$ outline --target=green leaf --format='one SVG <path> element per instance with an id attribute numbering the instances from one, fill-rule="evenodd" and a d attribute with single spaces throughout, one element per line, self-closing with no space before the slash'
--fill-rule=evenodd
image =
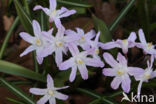
<path id="1" fill-rule="evenodd" d="M 152 31 L 156 29 L 156 23 L 152 23 L 150 26 L 150 31 Z"/>
<path id="2" fill-rule="evenodd" d="M 23 67 L 9 62 L 0 60 L 0 72 L 7 73 L 5 74 L 10 74 L 20 76 L 31 79 L 43 82 L 47 81 L 45 80 L 47 79 L 43 76 L 39 74 L 34 72 L 29 69 Z"/>
<path id="3" fill-rule="evenodd" d="M 3 83 L 8 89 L 9 90 L 14 93 L 17 97 L 19 97 L 29 104 L 35 104 L 35 102 L 27 95 L 21 90 L 19 88 L 5 80 L 6 79 L 0 78 L 1 83 Z"/>
<path id="4" fill-rule="evenodd" d="M 105 22 L 95 16 L 94 16 L 92 17 L 95 25 L 96 30 L 101 32 L 100 38 L 101 42 L 106 43 L 104 42 L 108 42 L 112 40 L 112 35 L 111 35 L 109 30 L 105 23 L 103 23 Z"/>
<path id="5" fill-rule="evenodd" d="M 112 33 L 113 31 L 123 18 L 128 12 L 131 8 L 135 2 L 137 0 L 130 0 L 130 1 L 125 7 L 124 9 L 123 7 L 123 9 L 118 16 L 113 22 L 110 26 L 109 29 Z M 141 1 L 143 0 L 139 0 Z"/>
<path id="6" fill-rule="evenodd" d="M 4 52 L 7 46 L 7 44 L 12 32 L 19 22 L 19 17 L 15 17 L 17 18 L 15 20 L 8 32 L 2 45 L 0 52 L 0 59 L 2 59 Z"/>
<path id="7" fill-rule="evenodd" d="M 81 89 L 83 88 L 77 88 L 77 91 L 81 92 L 94 98 L 100 99 L 101 98 L 100 94 L 97 93 L 91 90 Z"/>
<path id="8" fill-rule="evenodd" d="M 10 102 L 16 104 L 23 104 L 25 103 L 15 100 L 17 99 L 9 98 L 5 98 Z"/>
<path id="9" fill-rule="evenodd" d="M 58 3 L 66 4 L 71 6 L 75 6 L 88 8 L 92 7 L 92 6 L 85 2 L 83 4 L 83 1 L 79 1 L 69 0 L 57 0 Z"/>
<path id="10" fill-rule="evenodd" d="M 66 70 L 66 71 L 59 72 L 55 77 L 54 81 L 56 86 L 58 87 L 63 86 L 64 86 L 65 80 L 66 82 L 69 78 L 70 72 L 70 70 Z"/>
<path id="11" fill-rule="evenodd" d="M 150 40 L 149 37 L 150 39 L 149 33 L 150 25 L 149 20 L 150 22 L 149 18 L 149 14 L 148 9 L 147 0 L 138 0 L 137 3 L 137 10 L 140 23 L 140 24 L 143 29 L 145 33 L 145 35 L 148 41 Z"/>
<path id="12" fill-rule="evenodd" d="M 27 32 L 31 34 L 33 33 L 32 30 L 32 22 L 30 21 L 32 21 L 30 17 L 28 15 L 24 10 L 22 7 L 22 5 L 20 4 L 18 0 L 14 0 L 14 2 L 16 9 L 18 15 L 22 24 Z"/>

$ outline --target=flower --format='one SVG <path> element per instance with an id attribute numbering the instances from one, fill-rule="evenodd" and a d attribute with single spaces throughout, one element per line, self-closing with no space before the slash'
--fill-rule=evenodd
<path id="1" fill-rule="evenodd" d="M 155 45 L 152 44 L 152 42 L 148 42 L 146 41 L 144 33 L 142 29 L 139 29 L 138 34 L 139 34 L 139 38 L 141 42 L 142 43 L 136 43 L 136 46 L 139 48 L 143 49 L 146 55 L 147 54 L 155 55 L 156 53 Z"/>
<path id="2" fill-rule="evenodd" d="M 47 78 L 47 88 L 45 89 L 35 88 L 31 88 L 30 87 L 29 92 L 35 95 L 44 95 L 41 99 L 37 101 L 37 104 L 45 104 L 49 99 L 49 104 L 56 104 L 56 98 L 62 100 L 67 100 L 68 98 L 68 96 L 61 93 L 56 90 L 58 90 L 65 89 L 69 87 L 70 86 L 67 86 L 59 88 L 54 87 L 54 83 L 52 78 L 48 73 Z"/>
<path id="3" fill-rule="evenodd" d="M 34 50 L 36 50 L 36 57 L 39 64 L 41 64 L 43 61 L 43 57 L 41 57 L 41 54 L 46 56 L 43 51 L 47 45 L 48 43 L 44 38 L 43 33 L 42 35 L 41 29 L 39 23 L 35 20 L 34 19 L 32 23 L 33 25 L 33 29 L 35 37 L 34 37 L 29 34 L 25 32 L 22 32 L 19 34 L 21 38 L 25 40 L 26 41 L 31 44 L 21 55 L 20 53 L 20 57 L 24 56 L 25 55 Z"/>
<path id="4" fill-rule="evenodd" d="M 83 30 L 84 29 L 76 28 L 77 32 L 70 30 L 70 29 L 65 31 L 65 34 L 69 36 L 70 36 L 74 37 L 78 40 L 73 43 L 79 46 L 84 50 L 86 50 L 90 49 L 90 43 L 89 43 L 91 39 L 95 37 L 95 33 L 96 34 L 94 30 L 92 30 L 85 34 Z"/>
<path id="5" fill-rule="evenodd" d="M 128 38 L 128 39 L 121 40 L 119 39 L 115 41 L 110 42 L 103 44 L 102 43 L 100 44 L 101 48 L 106 49 L 111 49 L 117 47 L 117 48 L 121 48 L 124 54 L 127 54 L 128 50 L 128 48 L 131 48 L 135 46 L 136 34 L 135 32 L 131 32 L 129 37 Z"/>
<path id="6" fill-rule="evenodd" d="M 126 58 L 122 55 L 120 54 L 122 53 L 118 53 L 117 57 L 117 61 L 114 59 L 112 55 L 108 53 L 104 53 L 104 55 L 103 56 L 107 64 L 108 64 L 113 68 L 104 68 L 103 70 L 103 74 L 106 76 L 115 77 L 112 82 L 111 85 L 112 88 L 114 89 L 118 89 L 118 88 L 121 83 L 121 86 L 124 91 L 124 92 L 128 93 L 130 91 L 130 87 L 131 81 L 129 76 L 130 74 L 129 72 L 131 69 L 138 70 L 141 68 L 133 67 L 129 67 L 127 66 L 127 62 Z"/>
<path id="7" fill-rule="evenodd" d="M 150 64 L 148 60 L 147 63 L 148 66 L 145 70 L 140 68 L 140 69 L 136 71 L 135 69 L 131 69 L 130 73 L 133 75 L 134 75 L 135 79 L 138 81 L 140 81 L 138 86 L 138 90 L 137 95 L 139 98 L 141 91 L 142 84 L 143 82 L 147 82 L 150 81 L 148 80 L 153 78 L 156 77 L 156 71 L 153 71 L 152 67 L 153 67 L 154 58 L 152 55 L 151 60 Z"/>
<path id="8" fill-rule="evenodd" d="M 53 33 L 53 29 L 52 29 L 47 32 L 43 32 L 44 35 L 47 42 L 48 40 L 49 44 L 44 51 L 44 54 L 40 56 L 44 57 L 53 53 L 54 51 L 55 53 L 55 60 L 58 67 L 61 62 L 62 64 L 63 56 L 63 52 L 65 55 L 68 50 L 67 45 L 70 41 L 71 42 L 75 40 L 75 39 L 74 37 L 64 36 L 64 33 L 65 29 L 62 25 L 62 28 L 59 28 L 57 33 L 56 34 L 55 38 L 52 34 Z"/>
<path id="9" fill-rule="evenodd" d="M 73 82 L 75 80 L 77 69 L 79 70 L 81 75 L 84 80 L 88 79 L 88 71 L 86 66 L 101 67 L 105 66 L 104 65 L 103 62 L 98 59 L 94 58 L 86 57 L 91 54 L 93 50 L 89 50 L 81 52 L 79 52 L 78 47 L 74 44 L 70 44 L 69 49 L 72 55 L 72 57 L 60 64 L 59 67 L 60 70 L 66 70 L 70 68 L 72 68 L 72 70 L 70 76 L 70 82 Z"/>
<path id="10" fill-rule="evenodd" d="M 56 25 L 57 29 L 58 28 L 62 26 L 60 19 L 64 17 L 67 17 L 71 15 L 76 13 L 76 11 L 74 10 L 68 10 L 68 9 L 64 7 L 60 8 L 62 9 L 56 10 L 57 4 L 56 0 L 49 0 L 50 5 L 49 9 L 47 8 L 41 7 L 43 6 L 38 5 L 34 7 L 34 10 L 37 10 L 42 9 L 49 17 L 49 21 L 50 23 L 54 21 Z"/>

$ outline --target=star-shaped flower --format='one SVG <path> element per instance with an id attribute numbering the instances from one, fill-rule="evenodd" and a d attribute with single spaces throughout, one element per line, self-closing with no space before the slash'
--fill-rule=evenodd
<path id="1" fill-rule="evenodd" d="M 74 37 L 78 40 L 73 43 L 76 44 L 76 45 L 81 47 L 83 50 L 87 50 L 90 49 L 91 45 L 90 47 L 90 40 L 95 37 L 96 34 L 94 30 L 92 30 L 85 34 L 83 30 L 84 29 L 76 28 L 77 32 L 76 32 L 72 30 L 70 30 L 70 29 L 65 31 L 65 34 L 69 36 Z"/>
<path id="2" fill-rule="evenodd" d="M 72 42 L 76 39 L 74 38 L 76 37 L 64 36 L 65 29 L 62 25 L 62 28 L 59 28 L 57 33 L 56 34 L 55 38 L 52 34 L 53 33 L 53 29 L 52 29 L 47 32 L 43 32 L 43 33 L 45 37 L 46 41 L 48 41 L 49 44 L 47 46 L 44 51 L 44 54 L 40 56 L 44 57 L 48 55 L 51 55 L 54 51 L 55 53 L 55 60 L 58 67 L 61 62 L 62 64 L 63 56 L 63 52 L 65 55 L 68 50 L 68 43 Z"/>
<path id="3" fill-rule="evenodd" d="M 49 104 L 56 104 L 56 98 L 62 100 L 67 100 L 68 98 L 68 96 L 61 93 L 56 90 L 58 90 L 65 89 L 69 87 L 70 86 L 67 86 L 59 88 L 54 87 L 54 83 L 52 78 L 48 73 L 47 78 L 47 88 L 46 89 L 34 88 L 30 88 L 29 92 L 35 95 L 43 95 L 43 96 L 39 101 L 38 99 L 37 104 L 46 104 L 46 101 L 47 103 L 49 99 Z"/>
<path id="4" fill-rule="evenodd" d="M 64 7 L 60 8 L 62 9 L 56 10 L 57 4 L 56 0 L 49 0 L 50 5 L 49 9 L 47 8 L 41 7 L 43 6 L 38 5 L 34 7 L 34 10 L 37 10 L 42 9 L 49 17 L 49 21 L 50 23 L 54 21 L 56 25 L 57 29 L 58 28 L 62 26 L 60 19 L 64 17 L 67 17 L 71 15 L 76 13 L 76 11 L 74 10 L 68 10 L 68 9 Z"/>
<path id="5" fill-rule="evenodd" d="M 139 70 L 132 69 L 130 70 L 130 74 L 132 74 L 138 82 L 139 80 L 140 82 L 138 86 L 138 94 L 137 92 L 138 98 L 140 96 L 142 84 L 143 82 L 147 82 L 151 79 L 155 77 L 156 77 L 156 71 L 153 71 L 153 67 L 152 69 L 154 61 L 154 57 L 152 55 L 151 60 L 151 62 L 147 61 L 147 64 L 148 66 L 145 70 L 140 68 Z"/>
<path id="6" fill-rule="evenodd" d="M 146 54 L 155 55 L 156 53 L 155 45 L 152 44 L 152 42 L 149 42 L 149 43 L 146 41 L 144 33 L 142 29 L 139 29 L 139 33 L 138 31 L 140 41 L 142 42 L 140 43 L 136 43 L 136 46 L 139 48 L 143 49 L 145 53 Z"/>
<path id="7" fill-rule="evenodd" d="M 101 48 L 106 49 L 119 48 L 121 48 L 124 54 L 127 54 L 128 50 L 128 48 L 131 48 L 135 46 L 136 34 L 135 32 L 131 32 L 130 37 L 129 35 L 128 39 L 121 40 L 119 39 L 115 41 L 110 42 L 103 44 L 101 43 L 100 47 L 101 45 Z"/>
<path id="8" fill-rule="evenodd" d="M 91 58 L 87 56 L 91 54 L 93 50 L 89 50 L 81 52 L 80 53 L 76 45 L 75 44 L 71 44 L 69 47 L 69 49 L 72 55 L 72 57 L 60 64 L 59 69 L 62 70 L 66 70 L 70 68 L 72 68 L 71 75 L 70 73 L 70 78 L 69 78 L 72 83 L 75 80 L 77 69 L 79 70 L 81 75 L 84 80 L 88 79 L 88 71 L 86 66 L 101 67 L 105 66 L 104 65 L 103 62 L 96 58 Z"/>
<path id="9" fill-rule="evenodd" d="M 122 53 L 118 53 L 117 57 L 117 61 L 114 59 L 112 55 L 108 53 L 104 53 L 104 55 L 103 56 L 107 64 L 108 64 L 113 68 L 104 68 L 103 70 L 103 74 L 106 76 L 115 77 L 112 82 L 111 85 L 112 88 L 114 89 L 118 89 L 118 88 L 121 83 L 121 86 L 124 91 L 124 92 L 128 93 L 130 91 L 130 87 L 131 81 L 129 75 L 130 75 L 130 71 L 131 69 L 135 70 L 139 70 L 141 68 L 133 67 L 129 67 L 127 66 L 127 62 L 126 58 L 122 55 L 120 54 Z M 132 73 L 131 75 L 133 75 Z"/>
<path id="10" fill-rule="evenodd" d="M 25 55 L 34 50 L 36 50 L 36 57 L 39 64 L 41 64 L 43 60 L 43 57 L 41 57 L 41 54 L 45 56 L 46 56 L 44 52 L 44 50 L 48 43 L 44 38 L 43 33 L 42 35 L 41 29 L 39 23 L 35 20 L 34 19 L 32 23 L 33 25 L 33 29 L 35 37 L 34 35 L 34 37 L 27 33 L 26 32 L 22 32 L 20 33 L 20 37 L 26 41 L 31 44 L 20 56 L 21 57 Z"/>

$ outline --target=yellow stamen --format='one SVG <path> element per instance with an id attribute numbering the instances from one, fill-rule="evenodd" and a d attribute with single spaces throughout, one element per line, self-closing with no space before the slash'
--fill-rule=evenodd
<path id="1" fill-rule="evenodd" d="M 54 92 L 51 90 L 49 90 L 48 93 L 50 96 L 54 96 Z"/>
<path id="2" fill-rule="evenodd" d="M 81 41 L 84 41 L 85 39 L 85 37 L 83 35 L 81 38 Z"/>
<path id="3" fill-rule="evenodd" d="M 41 46 L 42 44 L 41 40 L 40 39 L 36 39 L 36 44 L 37 46 Z"/>
<path id="4" fill-rule="evenodd" d="M 52 16 L 56 16 L 56 10 L 53 10 L 51 13 Z"/>
<path id="5" fill-rule="evenodd" d="M 149 73 L 145 73 L 144 77 L 146 78 L 144 79 L 150 79 L 151 75 Z"/>
<path id="6" fill-rule="evenodd" d="M 83 61 L 81 59 L 77 59 L 77 63 L 81 65 L 83 64 Z"/>
<path id="7" fill-rule="evenodd" d="M 55 44 L 59 47 L 62 47 L 63 45 L 63 43 L 62 42 L 58 42 Z"/>
<path id="8" fill-rule="evenodd" d="M 147 44 L 148 49 L 150 49 L 152 45 L 152 42 Z"/>
<path id="9" fill-rule="evenodd" d="M 117 71 L 117 74 L 121 76 L 122 75 L 125 73 L 120 69 Z"/>
<path id="10" fill-rule="evenodd" d="M 127 39 L 121 41 L 125 44 L 127 44 Z"/>
<path id="11" fill-rule="evenodd" d="M 99 49 L 96 49 L 95 52 L 97 54 L 101 53 L 100 52 Z"/>

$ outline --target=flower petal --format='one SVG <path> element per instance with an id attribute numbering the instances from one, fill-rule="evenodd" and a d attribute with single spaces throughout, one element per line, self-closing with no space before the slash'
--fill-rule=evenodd
<path id="1" fill-rule="evenodd" d="M 100 59 L 96 58 L 85 58 L 85 60 L 84 60 L 86 65 L 96 67 L 104 67 L 104 64 Z"/>
<path id="2" fill-rule="evenodd" d="M 115 71 L 113 70 L 115 69 L 109 68 L 105 68 L 103 69 L 103 73 L 105 76 L 109 76 L 112 77 L 116 75 Z"/>
<path id="3" fill-rule="evenodd" d="M 103 49 L 108 50 L 106 49 L 111 49 L 116 47 L 120 48 L 120 45 L 115 42 L 109 42 L 107 43 L 99 43 L 99 46 Z"/>
<path id="4" fill-rule="evenodd" d="M 50 96 L 46 95 L 44 95 L 38 102 L 37 100 L 37 104 L 45 104 L 50 98 Z"/>
<path id="5" fill-rule="evenodd" d="M 72 55 L 73 56 L 77 55 L 79 52 L 79 50 L 76 44 L 69 43 L 68 46 L 69 50 Z"/>
<path id="6" fill-rule="evenodd" d="M 108 53 L 104 53 L 103 56 L 107 64 L 108 64 L 113 67 L 114 67 L 118 64 L 116 60 L 114 59 L 112 55 Z"/>
<path id="7" fill-rule="evenodd" d="M 111 83 L 111 87 L 116 90 L 117 89 L 118 89 L 121 82 L 121 78 L 119 77 L 115 77 Z"/>
<path id="8" fill-rule="evenodd" d="M 96 33 L 94 30 L 93 30 L 89 31 L 89 32 L 85 34 L 85 39 L 89 40 L 95 37 Z"/>
<path id="9" fill-rule="evenodd" d="M 67 17 L 71 15 L 76 13 L 76 11 L 74 10 L 68 10 L 67 8 L 63 7 L 59 10 L 59 18 Z"/>
<path id="10" fill-rule="evenodd" d="M 125 57 L 119 52 L 117 56 L 117 60 L 123 65 L 127 66 L 127 61 Z"/>
<path id="11" fill-rule="evenodd" d="M 37 62 L 40 64 L 42 64 L 43 60 L 43 57 L 39 56 L 36 56 Z"/>
<path id="12" fill-rule="evenodd" d="M 54 87 L 54 82 L 52 77 L 48 74 L 47 77 L 47 88 L 53 89 Z"/>
<path id="13" fill-rule="evenodd" d="M 136 38 L 136 33 L 135 32 L 131 32 L 129 37 L 128 38 L 129 41 L 135 41 L 137 37 Z"/>
<path id="14" fill-rule="evenodd" d="M 45 95 L 47 93 L 47 89 L 43 89 L 35 88 L 31 88 L 30 87 L 29 92 L 35 95 Z"/>
<path id="15" fill-rule="evenodd" d="M 33 10 L 35 11 L 40 9 L 44 11 L 48 16 L 50 12 L 48 8 L 43 8 L 42 6 L 38 5 L 36 6 L 35 6 Z"/>
<path id="16" fill-rule="evenodd" d="M 57 88 L 53 88 L 56 90 L 60 90 L 69 88 L 69 86 L 65 86 L 63 87 Z"/>
<path id="17" fill-rule="evenodd" d="M 141 79 L 141 75 L 143 75 L 145 71 L 144 70 L 144 69 L 136 67 L 128 67 L 128 73 L 132 76 L 134 76 L 136 80 L 140 80 Z"/>
<path id="18" fill-rule="evenodd" d="M 130 78 L 128 74 L 127 74 L 123 76 L 122 81 L 122 85 L 121 83 L 122 89 L 125 91 L 123 92 L 129 93 L 130 89 L 130 86 L 131 82 Z"/>
<path id="19" fill-rule="evenodd" d="M 84 36 L 84 30 L 80 28 L 76 28 L 78 34 L 82 36 L 83 34 Z"/>
<path id="20" fill-rule="evenodd" d="M 22 32 L 19 34 L 21 38 L 29 43 L 33 44 L 33 43 L 35 39 L 34 37 L 33 37 L 29 34 L 25 32 Z"/>
<path id="21" fill-rule="evenodd" d="M 56 91 L 54 95 L 57 99 L 63 100 L 67 100 L 68 98 L 68 96 L 59 92 Z"/>
<path id="22" fill-rule="evenodd" d="M 32 44 L 31 47 L 30 45 L 27 49 L 26 48 L 24 52 L 20 54 L 20 58 L 21 57 L 23 56 L 36 49 Z"/>
<path id="23" fill-rule="evenodd" d="M 137 97 L 140 97 L 141 91 L 141 89 L 143 81 L 141 80 L 139 83 L 137 91 Z"/>
<path id="24" fill-rule="evenodd" d="M 86 80 L 88 79 L 88 71 L 85 65 L 78 65 L 78 68 L 83 79 Z"/>
<path id="25" fill-rule="evenodd" d="M 63 58 L 63 57 L 62 53 L 63 55 L 61 48 L 57 48 L 59 49 L 56 49 L 55 54 L 55 60 L 58 67 L 62 62 Z"/>
<path id="26" fill-rule="evenodd" d="M 73 66 L 71 71 L 70 78 L 69 77 L 70 82 L 73 82 L 75 79 L 76 78 L 77 66 Z"/>
<path id="27" fill-rule="evenodd" d="M 62 28 L 62 24 L 59 18 L 55 18 L 54 20 L 55 24 L 57 28 Z M 54 21 L 52 19 L 50 19 L 49 23 L 50 21 L 50 23 Z"/>
<path id="28" fill-rule="evenodd" d="M 32 25 L 33 23 L 33 27 L 34 35 L 39 38 L 41 35 L 41 29 L 39 23 L 35 20 L 33 20 Z"/>
<path id="29" fill-rule="evenodd" d="M 156 71 L 153 71 L 151 74 L 151 79 L 156 77 Z"/>
<path id="30" fill-rule="evenodd" d="M 50 10 L 55 10 L 57 5 L 57 4 L 56 0 L 49 0 L 50 6 Z"/>
<path id="31" fill-rule="evenodd" d="M 49 103 L 52 104 L 56 104 L 56 99 L 53 97 L 52 96 L 49 100 Z"/>
<path id="32" fill-rule="evenodd" d="M 66 70 L 73 66 L 74 64 L 74 59 L 72 58 L 69 59 L 60 64 L 59 67 L 60 70 Z"/>
<path id="33" fill-rule="evenodd" d="M 138 34 L 139 32 L 139 38 L 141 42 L 141 43 L 146 44 L 147 44 L 144 33 L 142 29 L 139 29 Z"/>

